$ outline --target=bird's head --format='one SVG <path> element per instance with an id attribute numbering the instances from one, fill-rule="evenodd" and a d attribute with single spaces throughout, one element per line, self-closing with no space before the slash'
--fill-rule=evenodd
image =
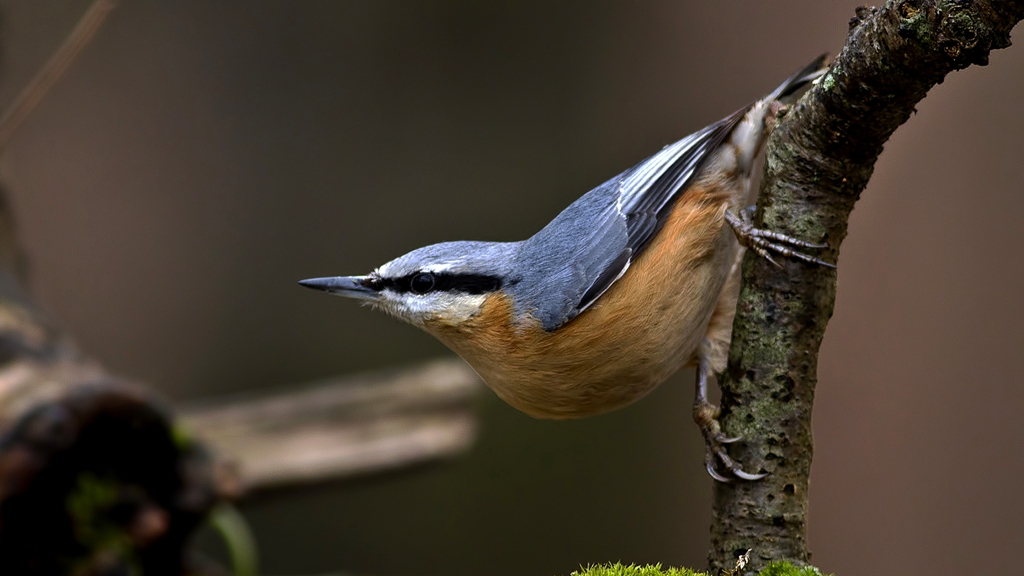
<path id="1" fill-rule="evenodd" d="M 515 255 L 516 243 L 466 242 L 448 242 L 420 248 L 386 263 L 367 275 L 316 278 L 299 281 L 301 285 L 333 294 L 360 300 L 372 306 L 419 327 L 427 329 L 443 326 L 457 326 L 478 315 L 487 299 L 515 281 L 510 275 Z"/>

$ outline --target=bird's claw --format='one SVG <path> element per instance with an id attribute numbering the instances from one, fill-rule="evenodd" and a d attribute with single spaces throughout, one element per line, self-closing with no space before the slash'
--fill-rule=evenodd
<path id="1" fill-rule="evenodd" d="M 764 473 L 752 474 L 744 472 L 742 469 L 737 469 L 731 471 L 737 477 L 743 480 L 750 481 L 756 481 L 764 478 L 768 476 L 768 473 Z"/>
<path id="2" fill-rule="evenodd" d="M 741 465 L 728 456 L 725 450 L 724 445 L 740 440 L 740 438 L 714 438 L 706 439 L 706 447 L 705 466 L 710 476 L 717 481 L 727 483 L 735 479 L 754 481 L 767 477 L 767 473 L 751 473 L 744 471 Z M 716 459 L 726 471 L 724 475 L 717 470 Z"/>
<path id="3" fill-rule="evenodd" d="M 731 479 L 726 477 L 719 474 L 715 468 L 713 459 L 708 458 L 706 462 L 706 469 L 709 475 L 715 480 L 719 482 L 727 483 L 731 482 Z"/>
<path id="4" fill-rule="evenodd" d="M 730 457 L 725 450 L 725 446 L 740 441 L 742 437 L 727 437 L 721 432 L 719 423 L 717 419 L 717 408 L 709 403 L 695 406 L 695 418 L 705 440 L 706 449 L 705 460 L 705 466 L 710 476 L 716 481 L 727 483 L 735 479 L 754 481 L 767 477 L 767 473 L 751 473 L 744 471 L 741 465 Z M 719 472 L 718 462 L 725 470 L 725 474 Z"/>
<path id="5" fill-rule="evenodd" d="M 736 235 L 741 245 L 751 249 L 777 267 L 781 267 L 779 263 L 771 257 L 771 253 L 780 254 L 788 257 L 831 268 L 837 267 L 833 264 L 794 249 L 798 248 L 819 249 L 828 248 L 827 244 L 816 244 L 788 236 L 774 231 L 757 228 L 752 224 L 753 207 L 749 207 L 738 214 L 726 211 L 726 219 Z"/>
<path id="6" fill-rule="evenodd" d="M 718 482 L 730 482 L 734 479 L 753 481 L 766 477 L 767 473 L 751 473 L 744 471 L 741 465 L 730 458 L 726 451 L 726 446 L 739 441 L 741 437 L 730 437 L 723 434 L 719 420 L 720 409 L 709 401 L 707 392 L 708 376 L 710 368 L 706 355 L 702 354 L 696 370 L 695 396 L 693 406 L 693 419 L 700 429 L 706 445 L 705 466 L 710 476 Z M 720 464 L 724 469 L 724 473 L 719 472 Z"/>

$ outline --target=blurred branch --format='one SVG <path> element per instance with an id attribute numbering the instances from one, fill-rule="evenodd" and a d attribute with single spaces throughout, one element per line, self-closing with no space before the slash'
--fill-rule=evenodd
<path id="1" fill-rule="evenodd" d="M 182 410 L 180 418 L 172 418 L 144 386 L 127 384 L 78 351 L 69 338 L 34 307 L 13 277 L 0 267 L 0 553 L 7 567 L 69 562 L 99 568 L 136 563 L 166 567 L 159 573 L 178 574 L 191 533 L 209 509 L 248 490 L 366 474 L 459 455 L 471 445 L 476 430 L 473 400 L 483 384 L 461 360 L 440 360 L 404 370 L 333 379 L 292 391 L 215 400 Z"/>
<path id="2" fill-rule="evenodd" d="M 473 401 L 483 384 L 461 360 L 439 360 L 408 369 L 327 380 L 293 391 L 214 400 L 181 411 L 181 416 L 173 419 L 144 387 L 119 380 L 82 354 L 28 302 L 16 283 L 0 268 L 0 553 L 6 567 L 70 562 L 97 568 L 135 562 L 164 567 L 159 573 L 178 574 L 191 533 L 209 509 L 248 490 L 361 475 L 459 455 L 473 442 L 476 430 Z"/>
<path id="3" fill-rule="evenodd" d="M 392 468 L 459 453 L 469 446 L 476 431 L 471 402 L 481 383 L 472 371 L 458 360 L 431 363 L 400 372 L 331 380 L 309 386 L 298 392 L 210 401 L 186 410 L 185 425 L 211 442 L 218 452 L 231 459 L 245 488 L 327 479 Z M 6 197 L 0 189 L 0 430 L 8 428 L 35 405 L 59 400 L 82 382 L 98 381 L 111 377 L 97 364 L 81 354 L 67 337 L 35 307 L 20 285 L 24 263 Z M 0 119 L 0 149 L 91 40 L 116 4 L 113 0 L 95 0 L 71 33 Z"/>
<path id="4" fill-rule="evenodd" d="M 179 575 L 189 571 L 189 557 L 186 553 L 192 534 L 214 504 L 222 499 L 213 464 L 201 445 L 176 438 L 170 419 L 148 393 L 108 378 L 91 382 L 78 381 L 64 396 L 32 406 L 0 438 L 0 569 L 6 574 L 113 574 L 135 565 L 147 574 Z"/>
<path id="5" fill-rule="evenodd" d="M 6 147 L 10 139 L 23 122 L 31 113 L 49 90 L 70 66 L 95 35 L 110 11 L 117 5 L 113 0 L 95 0 L 57 51 L 22 91 L 11 106 L 0 117 L 0 150 Z"/>
<path id="6" fill-rule="evenodd" d="M 23 287 L 24 262 L 4 191 L 0 188 L 0 554 L 3 573 L 40 573 L 113 574 L 141 569 L 147 574 L 199 574 L 186 552 L 194 530 L 213 509 L 213 520 L 233 540 L 237 570 L 255 574 L 254 547 L 240 517 L 224 507 L 225 500 L 237 497 L 245 489 L 368 473 L 459 454 L 471 444 L 476 428 L 471 402 L 481 385 L 474 373 L 459 361 L 439 361 L 403 371 L 326 381 L 295 392 L 211 401 L 188 410 L 180 420 L 172 416 L 145 386 L 126 383 L 80 352 L 67 335 L 35 306 Z M 0 119 L 0 150 L 15 131 L 91 39 L 115 3 L 111 0 L 96 0 L 58 51 Z M 182 427 L 192 430 L 209 444 L 181 434 Z"/>
<path id="7" fill-rule="evenodd" d="M 442 360 L 403 370 L 328 380 L 291 391 L 208 401 L 184 410 L 174 419 L 144 386 L 127 384 L 78 351 L 70 339 L 33 306 L 15 279 L 0 267 L 0 553 L 7 567 L 70 562 L 100 568 L 136 562 L 165 568 L 158 573 L 174 573 L 184 561 L 190 534 L 210 508 L 247 490 L 367 474 L 461 454 L 472 444 L 476 429 L 473 400 L 483 384 L 461 360 Z"/>
<path id="8" fill-rule="evenodd" d="M 883 8 L 857 8 L 846 44 L 828 73 L 781 121 L 768 142 L 756 220 L 759 225 L 810 241 L 828 243 L 834 259 L 846 234 L 849 214 L 871 175 L 876 160 L 889 136 L 912 115 L 916 104 L 949 73 L 973 64 L 986 65 L 991 50 L 1010 46 L 1009 32 L 1024 15 L 1023 0 L 903 0 L 887 2 Z M 819 347 L 834 305 L 837 277 L 831 270 L 786 261 L 780 270 L 749 253 L 744 261 L 743 286 L 735 320 L 728 369 L 721 379 L 723 431 L 729 436 L 742 436 L 747 442 L 735 446 L 736 457 L 771 474 L 760 482 L 716 484 L 710 565 L 717 570 L 732 567 L 736 551 L 754 549 L 748 570 L 756 571 L 773 559 L 807 563 L 806 531 L 808 484 L 812 456 L 811 417 Z"/>
<path id="9" fill-rule="evenodd" d="M 458 359 L 433 361 L 409 369 L 326 380 L 301 390 L 251 397 L 236 397 L 212 401 L 179 411 L 181 423 L 190 431 L 235 464 L 242 487 L 245 491 L 300 482 L 320 481 L 385 470 L 462 453 L 472 443 L 476 428 L 472 403 L 483 386 L 474 372 Z"/>

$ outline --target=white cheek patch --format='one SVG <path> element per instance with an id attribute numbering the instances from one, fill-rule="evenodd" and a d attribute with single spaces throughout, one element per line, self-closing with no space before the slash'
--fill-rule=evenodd
<path id="1" fill-rule="evenodd" d="M 479 313 L 486 299 L 486 295 L 482 294 L 477 295 L 454 292 L 434 292 L 422 295 L 384 291 L 380 307 L 385 311 L 416 326 L 423 327 L 429 323 L 440 323 L 456 325 L 466 321 Z"/>

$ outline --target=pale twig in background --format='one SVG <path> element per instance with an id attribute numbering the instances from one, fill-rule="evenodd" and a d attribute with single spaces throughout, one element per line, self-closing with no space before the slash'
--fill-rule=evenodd
<path id="1" fill-rule="evenodd" d="M 207 401 L 200 405 L 178 409 L 180 424 L 233 465 L 242 491 L 299 483 L 322 481 L 386 470 L 461 454 L 470 446 L 477 432 L 473 404 L 483 386 L 474 372 L 463 362 L 455 358 L 428 362 L 411 368 L 330 379 L 296 390 Z"/>
<path id="2" fill-rule="evenodd" d="M 35 76 L 0 118 L 0 151 L 4 148 L 23 121 L 27 118 L 49 90 L 59 79 L 88 44 L 97 32 L 109 13 L 116 5 L 115 0 L 96 0 L 85 13 L 76 26 L 58 50 Z"/>

